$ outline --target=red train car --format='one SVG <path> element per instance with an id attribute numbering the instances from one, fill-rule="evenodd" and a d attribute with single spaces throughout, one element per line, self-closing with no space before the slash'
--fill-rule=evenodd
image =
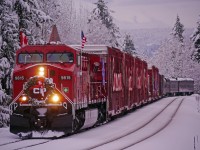
<path id="1" fill-rule="evenodd" d="M 36 132 L 44 133 L 50 130 L 54 132 L 59 132 L 59 135 L 75 132 L 81 129 L 90 127 L 108 120 L 114 116 L 141 105 L 147 102 L 150 96 L 154 99 L 158 97 L 159 93 L 159 76 L 158 69 L 153 66 L 151 70 L 147 70 L 147 63 L 136 57 L 131 56 L 130 54 L 124 53 L 118 49 L 100 45 L 86 45 L 82 52 L 79 46 L 70 46 L 59 44 L 47 45 L 26 46 L 17 51 L 16 58 L 16 64 L 13 75 L 13 86 L 14 90 L 13 97 L 13 101 L 10 105 L 11 114 L 10 119 L 10 131 L 23 137 L 31 137 Z M 150 86 L 151 95 L 148 95 Z M 148 75 L 150 80 L 148 82 Z"/>
<path id="2" fill-rule="evenodd" d="M 135 80 L 135 58 L 129 54 L 126 54 L 125 52 L 124 57 L 125 64 L 124 75 L 125 77 L 124 78 L 125 88 L 124 86 L 125 90 L 124 88 L 125 91 L 124 96 L 125 94 L 126 108 L 127 110 L 132 109 L 135 105 L 133 104 L 137 103 L 135 101 L 135 94 L 136 96 L 135 89 L 136 89 L 135 82 L 136 78 Z"/>
<path id="3" fill-rule="evenodd" d="M 151 99 L 155 100 L 159 98 L 160 94 L 159 93 L 160 83 L 159 76 L 159 72 L 158 68 L 157 68 L 154 66 L 153 65 L 151 69 L 148 69 L 148 74 L 149 78 L 148 76 L 149 80 L 148 82 L 149 84 L 149 98 L 151 101 Z"/>
<path id="4" fill-rule="evenodd" d="M 148 74 L 147 63 L 138 58 L 126 53 L 124 53 L 118 49 L 105 46 L 101 45 L 86 45 L 84 49 L 84 52 L 97 55 L 106 62 L 105 65 L 106 79 L 106 83 L 107 83 L 105 87 L 107 95 L 108 103 L 108 116 L 113 116 L 118 114 L 122 112 L 133 108 L 147 102 L 148 96 Z M 72 47 L 76 48 L 76 49 L 80 50 L 80 46 L 73 45 Z"/>
<path id="5" fill-rule="evenodd" d="M 84 52 L 88 53 L 89 54 L 94 54 L 98 57 L 100 58 L 104 65 L 99 68 L 104 68 L 100 70 L 99 69 L 99 73 L 102 77 L 99 83 L 104 85 L 105 93 L 107 93 L 106 98 L 107 102 L 107 106 L 106 106 L 108 114 L 108 116 L 112 116 L 116 115 L 120 113 L 126 109 L 128 104 L 128 100 L 126 99 L 124 94 L 125 92 L 125 72 L 124 68 L 125 68 L 124 56 L 125 57 L 123 52 L 118 49 L 105 46 L 101 45 L 93 45 L 87 46 L 87 44 L 84 48 Z M 73 45 L 72 47 L 76 48 L 76 49 L 80 50 L 80 46 L 77 46 Z M 98 83 L 97 82 L 92 84 L 98 84 Z"/>

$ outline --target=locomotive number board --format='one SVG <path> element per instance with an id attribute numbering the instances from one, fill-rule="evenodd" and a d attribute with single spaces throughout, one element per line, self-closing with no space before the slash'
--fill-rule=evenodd
<path id="1" fill-rule="evenodd" d="M 66 75 L 68 76 L 60 76 L 60 79 L 63 80 L 71 80 L 72 78 L 73 77 Z"/>

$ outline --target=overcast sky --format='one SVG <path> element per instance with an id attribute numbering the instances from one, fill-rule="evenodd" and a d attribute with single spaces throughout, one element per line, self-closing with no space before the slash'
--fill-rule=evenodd
<path id="1" fill-rule="evenodd" d="M 109 3 L 108 4 L 109 8 L 114 11 L 113 16 L 115 19 L 116 24 L 122 29 L 141 28 L 158 28 L 167 27 L 172 28 L 174 25 L 176 20 L 177 14 L 179 15 L 180 19 L 183 24 L 185 28 L 192 28 L 196 27 L 196 23 L 199 17 L 200 13 L 200 0 L 104 0 Z M 97 2 L 97 0 L 80 0 L 83 2 L 87 2 L 92 3 Z"/>

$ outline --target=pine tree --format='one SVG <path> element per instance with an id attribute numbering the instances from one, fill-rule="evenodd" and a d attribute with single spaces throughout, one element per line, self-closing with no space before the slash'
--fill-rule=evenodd
<path id="1" fill-rule="evenodd" d="M 33 26 L 39 27 L 41 22 L 50 18 L 44 14 L 39 8 L 38 4 L 36 0 L 32 1 L 33 0 L 9 0 L 11 1 L 5 0 L 1 0 L 0 3 L 0 17 L 1 23 L 0 21 L 1 26 L 0 31 L 1 42 L 0 55 L 0 59 L 7 58 L 5 59 L 9 60 L 10 65 L 8 74 L 1 79 L 2 84 L 6 82 L 11 79 L 11 75 L 12 69 L 14 65 L 15 59 L 15 51 L 20 48 L 19 41 L 19 29 L 23 29 L 25 33 L 31 37 L 33 39 L 36 32 L 33 34 L 30 33 L 34 31 L 35 27 Z M 5 89 L 8 95 L 11 92 L 7 92 L 11 86 L 3 86 L 3 89 Z"/>
<path id="2" fill-rule="evenodd" d="M 169 61 L 173 61 L 172 66 L 174 70 L 172 76 L 172 77 L 176 78 L 179 77 L 183 77 L 183 63 L 182 56 L 183 58 L 184 41 L 183 33 L 184 31 L 184 27 L 182 23 L 181 24 L 180 19 L 178 15 L 177 14 L 176 22 L 172 30 L 172 34 L 171 32 L 172 37 L 169 41 L 169 44 L 173 47 L 170 49 L 171 53 L 171 60 Z"/>
<path id="3" fill-rule="evenodd" d="M 108 27 L 107 29 L 106 26 L 102 24 L 102 23 L 100 19 L 95 19 L 97 20 L 91 20 L 89 24 L 88 25 L 88 29 L 86 34 L 87 36 L 87 43 L 90 44 L 102 44 L 110 46 L 112 46 L 112 44 L 109 39 L 112 39 L 111 35 L 109 33 Z"/>
<path id="4" fill-rule="evenodd" d="M 192 33 L 191 39 L 193 43 L 193 47 L 195 48 L 193 55 L 194 60 L 196 60 L 199 64 L 200 62 L 200 17 L 199 15 L 199 20 L 197 21 L 197 25 L 196 30 L 195 28 L 193 35 Z"/>
<path id="5" fill-rule="evenodd" d="M 51 29 L 52 25 L 56 24 L 58 19 L 59 19 L 59 17 L 61 13 L 60 7 L 61 7 L 60 1 L 50 0 L 42 0 L 38 1 L 38 3 L 40 7 L 41 11 L 42 9 L 44 13 L 48 16 L 50 16 L 51 19 L 49 20 L 44 20 L 44 23 L 43 21 L 42 26 L 40 30 L 39 31 L 38 36 L 41 36 L 42 38 L 40 42 L 38 43 L 45 43 L 47 42 L 51 32 Z"/>
<path id="6" fill-rule="evenodd" d="M 158 51 L 153 58 L 152 57 L 151 63 L 157 66 L 160 70 L 161 74 L 163 74 L 167 77 L 172 78 L 185 77 L 185 73 L 184 71 L 185 65 L 184 67 L 185 61 L 184 63 L 183 56 L 184 58 L 183 52 L 185 52 L 185 48 L 184 43 L 180 42 L 176 37 L 175 39 L 173 35 L 170 39 L 166 39 L 166 40 L 162 42 L 158 50 Z M 189 55 L 188 56 L 189 58 Z"/>
<path id="7" fill-rule="evenodd" d="M 17 16 L 15 12 L 13 12 L 13 5 L 12 1 L 9 1 L 4 0 L 0 1 L 0 18 L 1 22 L 0 35 L 2 38 L 1 38 L 0 57 L 0 63 L 1 61 L 0 70 L 0 82 L 1 86 L 0 90 L 4 90 L 2 91 L 5 92 L 5 96 L 7 94 L 11 94 L 11 86 L 12 88 L 10 81 L 11 81 L 11 77 L 12 69 L 14 65 L 15 56 L 15 52 L 19 47 L 18 28 L 18 20 Z"/>
<path id="8" fill-rule="evenodd" d="M 132 55 L 135 54 L 136 54 L 136 50 L 134 46 L 133 40 L 132 40 L 130 35 L 128 34 L 126 34 L 125 37 L 123 47 L 124 45 L 124 49 L 123 50 L 128 53 Z"/>
<path id="9" fill-rule="evenodd" d="M 28 37 L 29 41 L 29 44 L 34 44 L 37 42 L 42 40 L 41 37 L 43 36 L 39 35 L 38 34 L 40 33 L 42 26 L 44 22 L 49 22 L 51 21 L 51 17 L 45 14 L 41 9 L 39 5 L 37 0 L 16 0 L 14 8 L 18 16 L 19 20 L 19 29 L 23 31 Z"/>
<path id="10" fill-rule="evenodd" d="M 114 23 L 113 21 L 113 17 L 111 16 L 110 11 L 105 2 L 103 1 L 105 0 L 98 0 L 98 2 L 94 3 L 96 6 L 92 12 L 92 16 L 90 18 L 88 22 L 88 24 L 92 23 L 94 24 L 95 20 L 98 24 L 99 23 L 99 19 L 101 22 L 100 26 L 103 25 L 107 28 L 107 33 L 104 34 L 108 34 L 109 39 L 107 39 L 108 43 L 111 43 L 108 45 L 118 47 L 119 45 L 119 44 L 118 40 L 120 36 L 119 29 Z M 90 33 L 93 32 L 90 28 L 89 34 Z M 100 29 L 99 33 L 102 33 Z M 100 39 L 96 39 L 97 42 Z M 93 30 L 95 30 L 94 28 Z M 104 31 L 106 31 L 105 29 Z M 104 44 L 103 42 L 102 44 Z"/>
<path id="11" fill-rule="evenodd" d="M 36 40 L 37 33 L 40 33 L 42 23 L 45 21 L 50 21 L 51 19 L 50 17 L 46 15 L 43 11 L 41 11 L 39 6 L 37 2 L 37 0 L 1 0 L 0 3 L 0 41 L 1 39 L 0 46 L 0 101 L 0 112 L 8 112 L 8 108 L 6 108 L 6 105 L 8 105 L 11 99 L 10 94 L 11 96 L 12 91 L 11 80 L 12 73 L 15 60 L 15 54 L 16 50 L 20 48 L 19 41 L 19 29 L 22 29 L 26 35 L 28 35 L 31 42 L 31 43 L 35 43 L 35 38 Z M 10 118 L 6 117 L 10 115 L 7 113 L 1 113 L 0 116 L 0 122 L 3 122 L 3 126 L 7 124 L 9 119 Z M 38 36 L 39 38 L 42 36 Z M 2 125 L 2 124 L 0 124 L 1 127 Z"/>
<path id="12" fill-rule="evenodd" d="M 5 57 L 10 60 L 11 65 L 13 66 L 15 57 L 15 52 L 19 47 L 18 29 L 18 27 L 19 27 L 16 13 L 12 11 L 13 9 L 13 3 L 9 1 L 3 0 L 0 3 L 0 12 L 1 25 L 0 34 L 2 37 L 2 42 L 0 53 L 0 58 Z"/>
<path id="13" fill-rule="evenodd" d="M 75 44 L 80 43 L 80 33 L 83 28 L 81 28 L 81 26 L 86 24 L 87 20 L 87 18 L 84 18 L 85 22 L 86 23 L 82 22 L 82 20 L 79 15 L 81 10 L 83 7 L 76 5 L 75 7 L 75 4 L 77 1 L 76 2 L 72 0 L 61 0 L 59 1 L 63 4 L 60 7 L 60 11 L 61 15 L 59 15 L 58 19 L 55 20 L 56 24 L 58 28 L 59 29 L 57 30 L 62 29 L 62 32 L 59 32 L 62 43 L 69 44 Z M 84 15 L 84 13 L 80 14 L 83 15 Z"/>
<path id="14" fill-rule="evenodd" d="M 176 22 L 173 28 L 172 34 L 174 37 L 175 38 L 179 40 L 179 41 L 183 43 L 184 37 L 183 38 L 184 27 L 182 23 L 181 24 L 180 19 L 178 15 L 177 14 Z"/>
<path id="15" fill-rule="evenodd" d="M 14 63 L 15 50 L 19 47 L 18 40 L 18 33 L 17 28 L 18 30 L 18 25 L 17 21 L 16 14 L 12 12 L 13 4 L 12 6 L 12 1 L 1 0 L 0 3 L 0 45 L 0 95 L 0 127 L 8 126 L 9 122 L 9 110 L 7 106 L 11 100 L 11 97 L 9 96 L 11 87 L 10 80 L 11 82 L 11 77 L 10 75 L 12 71 L 11 67 Z"/>

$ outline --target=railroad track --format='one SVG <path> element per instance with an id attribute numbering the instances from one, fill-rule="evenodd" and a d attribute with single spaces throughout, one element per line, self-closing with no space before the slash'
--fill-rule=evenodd
<path id="1" fill-rule="evenodd" d="M 3 150 L 17 150 L 24 149 L 30 147 L 36 146 L 39 145 L 44 144 L 53 140 L 55 139 L 29 139 L 21 140 L 23 139 L 15 141 L 14 141 L 6 143 L 0 145 L 0 149 Z"/>
<path id="2" fill-rule="evenodd" d="M 171 122 L 173 118 L 176 114 L 182 103 L 184 99 L 185 98 L 175 98 L 162 109 L 155 115 L 142 125 L 136 129 L 130 130 L 130 131 L 120 135 L 112 138 L 108 140 L 92 146 L 84 149 L 85 150 L 101 149 L 102 150 L 108 149 L 112 150 L 113 149 L 118 150 L 122 150 L 127 149 L 153 136 L 158 133 L 166 127 L 167 127 L 170 122 Z M 152 130 L 152 127 L 153 129 L 155 125 L 159 126 L 155 129 L 157 130 Z M 163 117 L 163 122 L 160 122 L 160 117 Z M 165 116 L 167 115 L 168 117 Z"/>
<path id="3" fill-rule="evenodd" d="M 13 143 L 17 143 L 23 140 L 21 139 L 19 140 L 13 141 L 1 144 L 0 143 L 0 147 L 6 145 L 12 144 Z"/>

